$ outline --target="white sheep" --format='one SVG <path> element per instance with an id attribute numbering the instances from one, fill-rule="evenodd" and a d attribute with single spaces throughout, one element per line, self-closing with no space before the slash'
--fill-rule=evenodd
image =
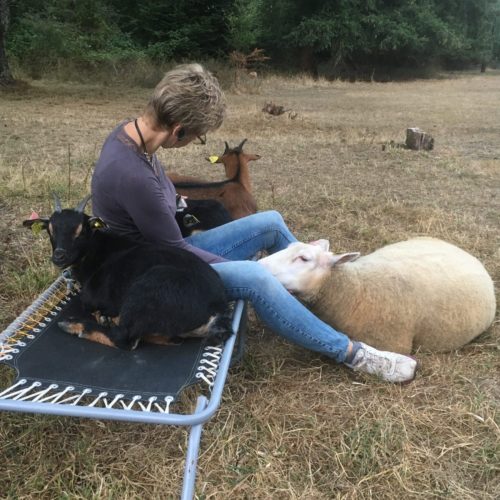
<path id="1" fill-rule="evenodd" d="M 493 281 L 483 266 L 475 257 L 456 246 L 434 238 L 416 238 L 386 246 L 368 255 L 359 258 L 359 252 L 335 255 L 328 251 L 330 245 L 326 239 L 311 244 L 293 243 L 286 249 L 264 258 L 259 261 L 290 291 L 303 301 L 324 321 L 356 340 L 362 341 L 379 349 L 407 354 L 420 348 L 427 351 L 442 352 L 457 349 L 473 339 L 489 327 L 494 319 L 496 308 Z"/>

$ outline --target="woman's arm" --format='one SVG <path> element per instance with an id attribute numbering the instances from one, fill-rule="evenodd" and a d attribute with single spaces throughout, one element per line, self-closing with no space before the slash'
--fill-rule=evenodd
<path id="1" fill-rule="evenodd" d="M 175 191 L 170 192 L 169 186 L 162 185 L 157 177 L 151 176 L 135 176 L 131 178 L 124 178 L 120 191 L 120 203 L 130 216 L 146 241 L 181 248 L 192 252 L 206 262 L 210 263 L 225 262 L 226 259 L 188 244 L 183 238 L 175 218 Z M 168 199 L 170 194 L 172 199 Z"/>

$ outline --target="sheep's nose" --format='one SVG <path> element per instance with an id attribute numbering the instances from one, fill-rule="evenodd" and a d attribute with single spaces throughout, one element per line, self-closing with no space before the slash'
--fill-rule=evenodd
<path id="1" fill-rule="evenodd" d="M 65 257 L 66 253 L 66 251 L 65 250 L 60 248 L 56 248 L 53 253 L 53 258 L 56 260 L 60 260 Z"/>

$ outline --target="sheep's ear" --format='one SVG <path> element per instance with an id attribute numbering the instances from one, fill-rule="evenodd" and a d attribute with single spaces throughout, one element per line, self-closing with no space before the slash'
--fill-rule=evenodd
<path id="1" fill-rule="evenodd" d="M 316 246 L 320 246 L 321 249 L 325 251 L 329 251 L 330 246 L 330 242 L 328 240 L 324 239 L 320 239 L 310 242 L 309 244 Z"/>
<path id="2" fill-rule="evenodd" d="M 351 262 L 357 259 L 361 255 L 360 252 L 350 252 L 352 253 L 347 253 L 336 255 L 333 254 L 331 257 L 331 265 L 332 267 L 340 265 L 347 262 Z"/>
<path id="3" fill-rule="evenodd" d="M 97 229 L 103 229 L 108 228 L 108 226 L 101 218 L 97 217 L 91 217 L 88 221 L 89 227 L 94 230 Z"/>

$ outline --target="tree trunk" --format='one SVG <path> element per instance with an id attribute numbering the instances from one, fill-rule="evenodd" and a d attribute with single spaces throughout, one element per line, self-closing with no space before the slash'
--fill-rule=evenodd
<path id="1" fill-rule="evenodd" d="M 9 9 L 8 0 L 0 0 L 0 85 L 9 85 L 15 83 L 9 68 L 7 57 L 5 50 L 5 43 L 7 31 L 9 23 Z"/>
<path id="2" fill-rule="evenodd" d="M 300 66 L 302 70 L 308 73 L 312 76 L 314 80 L 318 80 L 318 67 L 317 58 L 312 47 L 302 47 L 300 50 Z"/>
<path id="3" fill-rule="evenodd" d="M 408 149 L 417 150 L 432 150 L 434 147 L 434 138 L 420 129 L 416 127 L 412 128 L 408 128 L 406 132 L 406 145 Z"/>

